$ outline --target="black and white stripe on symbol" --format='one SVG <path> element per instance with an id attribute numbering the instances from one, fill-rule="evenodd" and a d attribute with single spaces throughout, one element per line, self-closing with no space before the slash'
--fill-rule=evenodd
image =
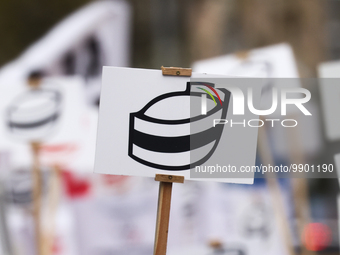
<path id="1" fill-rule="evenodd" d="M 140 111 L 130 114 L 129 139 L 129 144 L 128 155 L 135 160 L 144 165 L 158 169 L 174 171 L 186 170 L 202 164 L 208 160 L 213 154 L 218 145 L 223 129 L 224 125 L 217 125 L 213 127 L 213 119 L 225 119 L 227 114 L 230 97 L 230 92 L 225 89 L 218 89 L 223 98 L 223 104 L 217 104 L 208 111 L 206 115 L 199 114 L 188 118 L 178 119 L 164 119 L 150 116 L 145 113 L 152 107 L 157 107 L 157 104 L 164 100 L 173 99 L 176 97 L 189 97 L 190 100 L 197 99 L 200 101 L 202 96 L 205 92 L 198 89 L 194 90 L 194 86 L 202 85 L 202 82 L 188 82 L 185 91 L 173 92 L 161 95 L 155 98 L 145 105 Z M 207 83 L 209 86 L 214 87 L 213 83 Z M 196 158 L 191 157 L 193 151 Z"/>
<path id="2" fill-rule="evenodd" d="M 24 93 L 14 100 L 7 109 L 7 125 L 11 133 L 32 139 L 44 136 L 50 133 L 54 127 L 56 121 L 60 118 L 62 97 L 60 91 L 49 89 L 33 89 Z"/>

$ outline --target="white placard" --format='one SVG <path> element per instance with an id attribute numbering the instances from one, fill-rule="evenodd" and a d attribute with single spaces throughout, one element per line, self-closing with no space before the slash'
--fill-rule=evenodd
<path id="1" fill-rule="evenodd" d="M 338 194 L 337 199 L 337 206 L 338 214 L 338 218 L 339 220 L 340 218 L 340 194 Z M 338 224 L 339 234 L 339 244 L 340 242 L 340 222 L 338 219 Z"/>
<path id="2" fill-rule="evenodd" d="M 57 164 L 70 170 L 89 171 L 93 170 L 97 116 L 97 111 L 89 109 L 85 102 L 84 89 L 84 81 L 78 77 L 56 77 L 45 79 L 42 84 L 40 92 L 31 90 L 25 83 L 15 83 L 0 88 L 0 149 L 8 150 L 11 153 L 13 169 L 30 167 L 32 163 L 32 157 L 29 145 L 30 141 L 39 140 L 42 144 L 42 148 L 40 152 L 40 159 L 42 164 L 51 166 Z"/>
<path id="3" fill-rule="evenodd" d="M 324 63 L 320 64 L 318 70 L 319 71 L 320 83 L 319 81 L 321 99 L 325 123 L 325 129 L 327 138 L 332 141 L 340 139 L 340 87 L 338 82 L 336 78 L 340 78 L 340 62 L 338 61 L 336 62 L 332 62 Z M 330 79 L 334 77 L 336 79 Z"/>
<path id="4" fill-rule="evenodd" d="M 226 75 L 237 77 L 265 78 L 266 80 L 261 98 L 261 107 L 264 109 L 269 109 L 272 103 L 272 88 L 275 87 L 279 89 L 293 87 L 300 87 L 299 75 L 293 51 L 290 45 L 285 43 L 250 50 L 242 54 L 232 54 L 221 56 L 215 58 L 198 61 L 192 64 L 194 71 L 213 74 Z M 298 114 L 300 114 L 298 108 L 292 108 L 287 110 L 288 115 L 294 115 L 294 119 L 299 119 L 299 129 L 301 129 L 301 143 L 306 154 L 314 154 L 320 149 L 320 139 L 317 118 L 300 118 Z M 272 137 L 275 137 L 275 142 L 273 145 L 274 153 L 280 157 L 289 157 L 286 131 L 279 127 L 273 128 L 269 132 L 273 132 Z M 313 110 L 313 117 L 317 114 L 316 108 L 310 101 L 309 103 Z M 285 78 L 294 78 L 287 80 L 290 82 L 285 82 Z M 271 116 L 277 116 L 276 112 Z M 314 136 L 314 140 L 309 138 Z"/>
<path id="5" fill-rule="evenodd" d="M 158 187 L 157 182 L 146 178 L 130 177 L 121 180 L 111 187 L 128 184 L 125 188 L 121 189 L 119 194 L 108 193 L 102 193 L 99 197 L 74 201 L 72 205 L 76 219 L 75 229 L 77 233 L 79 246 L 79 254 L 90 255 L 119 254 L 139 254 L 143 255 L 152 254 L 154 242 L 156 218 Z"/>
<path id="6" fill-rule="evenodd" d="M 0 85 L 10 79 L 25 80 L 30 72 L 37 70 L 42 71 L 51 76 L 76 75 L 80 75 L 86 79 L 85 94 L 88 102 L 92 105 L 96 103 L 99 97 L 100 91 L 100 83 L 101 69 L 103 65 L 124 66 L 130 66 L 130 35 L 131 11 L 130 4 L 126 1 L 121 0 L 119 1 L 95 1 L 88 4 L 71 14 L 57 24 L 42 37 L 25 50 L 20 56 L 0 69 Z"/>
<path id="7" fill-rule="evenodd" d="M 161 70 L 153 70 L 110 67 L 104 67 L 102 84 L 95 165 L 95 172 L 103 174 L 142 176 L 153 177 L 157 174 L 181 175 L 190 180 L 190 169 L 172 169 L 185 164 L 182 162 L 190 162 L 190 150 L 183 153 L 167 152 L 145 148 L 149 146 L 144 143 L 142 148 L 136 143 L 132 143 L 130 133 L 134 131 L 134 140 L 137 129 L 139 137 L 145 134 L 149 136 L 179 137 L 186 133 L 190 134 L 190 126 L 158 124 L 153 119 L 162 120 L 177 120 L 187 118 L 190 114 L 190 100 L 184 101 L 178 100 L 178 96 L 171 96 L 172 104 L 165 107 L 164 101 L 157 99 L 169 93 L 186 91 L 188 82 L 194 79 L 222 78 L 221 76 L 193 73 L 192 77 L 168 76 L 163 76 Z M 222 153 L 225 161 L 238 168 L 242 165 L 250 166 L 255 164 L 255 160 L 257 140 L 257 128 L 233 128 L 225 127 L 228 132 L 222 132 L 220 143 L 229 144 L 227 152 Z M 253 177 L 245 178 L 223 178 L 206 179 L 217 181 L 239 183 L 253 183 Z M 136 115 L 142 109 L 149 109 L 144 114 L 143 118 L 137 119 Z M 259 104 L 260 91 L 253 97 Z M 220 155 L 217 148 L 210 158 Z M 228 111 L 228 117 L 232 116 L 232 110 Z M 206 180 L 201 177 L 194 180 Z M 259 116 L 250 115 L 255 119 Z M 164 165 L 173 167 L 165 168 Z M 210 123 L 212 127 L 212 118 Z M 146 139 L 142 141 L 150 141 Z"/>
<path id="8" fill-rule="evenodd" d="M 299 77 L 292 48 L 287 44 L 280 44 L 252 50 L 241 56 L 237 54 L 231 54 L 210 59 L 198 61 L 193 64 L 193 71 L 212 74 L 227 75 L 237 77 L 266 78 L 267 81 L 264 87 L 261 101 L 261 105 L 266 109 L 271 105 L 271 87 L 280 87 L 284 83 L 275 83 L 274 78 L 297 78 Z M 297 82 L 295 83 L 291 83 L 288 85 L 296 87 L 301 85 Z"/>
<path id="9" fill-rule="evenodd" d="M 339 181 L 339 187 L 340 185 L 340 153 L 335 155 L 334 156 L 335 165 L 337 172 L 338 179 Z"/>
<path id="10" fill-rule="evenodd" d="M 179 185 L 173 192 L 175 205 L 180 199 L 181 203 L 180 211 L 176 208 L 178 212 L 171 210 L 171 218 L 170 227 L 171 233 L 176 233 L 169 236 L 168 254 L 200 254 L 204 255 L 219 254 L 245 254 L 249 255 L 268 254 L 287 255 L 288 252 L 284 244 L 283 238 L 276 220 L 272 202 L 268 190 L 264 185 L 244 186 L 220 183 L 208 183 L 188 182 L 188 185 Z M 215 250 L 207 245 L 213 241 L 219 241 L 222 247 Z M 288 192 L 284 192 L 284 196 L 286 201 L 289 196 Z M 192 190 L 187 189 L 194 184 L 197 186 Z M 186 197 L 190 197 L 190 201 L 182 198 Z"/>
<path id="11" fill-rule="evenodd" d="M 206 72 L 214 74 L 218 74 L 238 76 L 255 77 L 260 77 L 264 78 L 268 77 L 275 78 L 298 78 L 299 76 L 295 60 L 293 51 L 290 45 L 285 43 L 274 45 L 251 50 L 244 55 L 232 54 L 195 62 L 193 66 L 194 71 L 201 72 Z"/>
<path id="12" fill-rule="evenodd" d="M 7 215 L 8 215 L 7 209 L 8 205 L 6 202 L 5 187 L 5 178 L 8 174 L 10 170 L 10 157 L 9 153 L 2 151 L 0 151 L 0 250 L 1 254 L 10 255 L 11 253 L 11 243 L 8 226 L 8 219 Z"/>

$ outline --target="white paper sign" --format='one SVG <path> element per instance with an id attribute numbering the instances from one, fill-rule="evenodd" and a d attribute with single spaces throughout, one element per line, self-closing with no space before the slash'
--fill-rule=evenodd
<path id="1" fill-rule="evenodd" d="M 8 226 L 7 208 L 8 204 L 6 203 L 5 188 L 5 181 L 4 181 L 8 174 L 10 170 L 10 161 L 9 157 L 10 157 L 9 153 L 1 151 L 0 152 L 0 250 L 1 254 L 6 254 L 10 255 L 11 253 L 11 243 Z"/>
<path id="2" fill-rule="evenodd" d="M 271 91 L 273 87 L 280 87 L 283 83 L 275 83 L 274 78 L 297 78 L 299 77 L 292 48 L 287 44 L 280 44 L 272 46 L 251 50 L 241 57 L 236 54 L 232 54 L 195 62 L 193 65 L 193 70 L 197 72 L 202 72 L 212 74 L 227 75 L 237 77 L 266 78 L 267 80 L 263 90 L 263 95 L 261 101 L 261 105 L 264 109 L 268 109 L 271 104 Z M 301 86 L 299 83 L 290 83 L 289 85 Z"/>
<path id="3" fill-rule="evenodd" d="M 24 83 L 15 83 L 0 87 L 0 148 L 11 152 L 13 169 L 30 167 L 32 163 L 32 156 L 29 145 L 30 141 L 38 140 L 42 142 L 42 147 L 40 153 L 40 160 L 43 165 L 51 166 L 57 164 L 70 170 L 89 171 L 93 170 L 94 159 L 95 141 L 97 117 L 97 112 L 91 109 L 86 105 L 83 85 L 83 80 L 78 77 L 56 77 L 43 80 L 40 90 L 32 90 Z"/>
<path id="4" fill-rule="evenodd" d="M 339 181 L 339 187 L 340 185 L 340 153 L 335 155 L 334 156 L 335 165 L 337 172 L 338 179 Z"/>
<path id="5" fill-rule="evenodd" d="M 214 74 L 225 75 L 236 77 L 242 77 L 265 78 L 266 80 L 261 97 L 261 108 L 265 109 L 269 109 L 272 104 L 272 88 L 275 87 L 279 89 L 283 88 L 300 87 L 299 76 L 297 67 L 292 48 L 289 44 L 284 43 L 265 47 L 251 50 L 244 54 L 232 54 L 221 56 L 215 58 L 198 61 L 193 64 L 193 70 L 199 72 Z M 301 143 L 306 154 L 315 154 L 318 150 L 320 146 L 320 138 L 318 134 L 318 128 L 317 118 L 301 118 L 294 116 L 293 120 L 299 118 L 299 129 L 301 129 Z M 272 137 L 276 137 L 273 145 L 274 153 L 280 157 L 289 157 L 289 155 L 286 130 L 279 127 L 270 129 L 270 132 L 273 132 Z M 295 115 L 300 114 L 298 108 L 294 107 L 287 109 L 288 115 Z M 317 114 L 315 106 L 310 103 L 313 108 L 313 117 Z M 285 82 L 285 78 L 294 78 L 287 80 L 290 82 Z M 280 116 L 275 112 L 272 116 Z M 309 138 L 314 136 L 314 140 Z"/>
<path id="6" fill-rule="evenodd" d="M 338 216 L 338 220 L 340 217 L 340 194 L 338 194 L 337 199 L 337 204 Z M 339 244 L 340 242 L 340 221 L 338 221 L 339 236 Z"/>
<path id="7" fill-rule="evenodd" d="M 100 85 L 101 69 L 103 65 L 124 66 L 129 66 L 130 62 L 130 34 L 131 7 L 127 1 L 95 1 L 86 5 L 68 16 L 57 24 L 42 37 L 23 52 L 18 58 L 1 68 L 0 73 L 0 83 L 5 80 L 12 79 L 17 79 L 24 80 L 31 71 L 38 70 L 42 71 L 50 76 L 80 75 L 86 79 L 85 89 L 87 101 L 92 105 L 97 103 L 100 92 Z"/>
<path id="8" fill-rule="evenodd" d="M 153 177 L 157 174 L 183 175 L 187 179 L 191 179 L 190 174 L 192 149 L 183 150 L 183 143 L 172 146 L 168 146 L 173 140 L 182 139 L 182 137 L 189 137 L 191 126 L 176 122 L 190 117 L 190 99 L 181 100 L 188 87 L 189 82 L 197 78 L 202 79 L 217 78 L 206 74 L 193 73 L 192 77 L 163 76 L 161 70 L 154 70 L 108 67 L 104 66 L 100 106 L 95 165 L 95 172 L 103 174 L 142 176 Z M 253 127 L 231 128 L 230 125 L 225 127 L 226 132 L 221 132 L 220 143 L 209 159 L 219 157 L 238 169 L 242 165 L 254 165 L 255 161 L 257 138 L 257 128 Z M 213 177 L 215 181 L 242 183 L 253 183 L 253 174 L 244 178 Z M 219 152 L 220 144 L 228 144 L 228 150 Z M 253 98 L 259 102 L 260 91 Z M 212 129 L 213 119 L 206 124 Z M 233 104 L 226 100 L 225 102 L 231 109 Z M 232 116 L 232 110 L 228 111 L 227 117 Z M 203 150 L 209 147 L 196 147 Z M 195 180 L 205 180 L 199 177 Z M 257 115 L 250 115 L 256 119 Z M 177 96 L 179 92 L 182 96 Z"/>
<path id="9" fill-rule="evenodd" d="M 325 122 L 325 129 L 327 138 L 332 141 L 340 139 L 340 88 L 339 84 L 340 72 L 340 62 L 339 61 L 333 62 L 324 63 L 319 66 L 319 70 L 320 83 L 319 81 L 321 99 L 323 111 Z"/>
<path id="10" fill-rule="evenodd" d="M 200 254 L 204 255 L 221 254 L 229 255 L 234 254 L 254 255 L 263 254 L 287 255 L 288 253 L 284 244 L 284 239 L 276 220 L 268 188 L 260 184 L 253 186 L 242 186 L 222 183 L 196 182 L 189 182 L 184 185 L 179 185 L 173 191 L 175 210 L 171 207 L 170 234 L 168 244 L 168 254 L 181 254 L 192 255 Z M 222 247 L 214 249 L 208 245 L 213 241 L 219 241 Z M 284 192 L 285 204 L 288 204 L 289 193 Z"/>
<path id="11" fill-rule="evenodd" d="M 90 255 L 121 254 L 139 254 L 143 255 L 152 254 L 155 234 L 155 222 L 157 207 L 157 194 L 158 186 L 156 181 L 144 178 L 132 177 L 128 177 L 124 180 L 120 180 L 121 184 L 112 185 L 112 187 L 121 185 L 130 184 L 125 190 L 120 190 L 120 194 L 107 193 L 102 194 L 98 197 L 75 201 L 72 204 L 76 218 L 76 228 L 79 244 L 79 254 Z"/>

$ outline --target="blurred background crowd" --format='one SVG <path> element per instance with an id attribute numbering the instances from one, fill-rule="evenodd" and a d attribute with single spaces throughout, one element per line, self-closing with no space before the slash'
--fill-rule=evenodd
<path id="1" fill-rule="evenodd" d="M 113 66 L 158 69 L 163 66 L 193 67 L 194 71 L 250 77 L 285 78 L 340 78 L 340 27 L 340 2 L 335 0 L 124 0 L 84 0 L 15 1 L 3 0 L 0 4 L 0 169 L 0 254 L 9 255 L 80 255 L 141 255 L 152 254 L 157 207 L 158 185 L 153 179 L 136 177 L 92 174 L 93 168 L 102 66 Z M 304 254 L 339 254 L 339 183 L 337 178 L 291 179 L 259 179 L 252 185 L 191 182 L 174 186 L 170 224 L 168 254 L 211 254 L 240 255 L 267 254 L 283 255 Z M 311 107 L 314 119 L 303 124 L 297 134 L 284 134 L 279 130 L 268 133 L 270 161 L 275 164 L 302 163 L 335 165 L 334 156 L 340 152 L 340 126 L 329 122 L 327 115 L 327 88 L 315 80 L 306 86 L 312 93 Z M 268 159 L 258 156 L 258 162 L 268 163 Z M 38 95 L 33 89 L 37 86 L 41 87 Z M 334 119 L 340 115 L 336 109 Z"/>

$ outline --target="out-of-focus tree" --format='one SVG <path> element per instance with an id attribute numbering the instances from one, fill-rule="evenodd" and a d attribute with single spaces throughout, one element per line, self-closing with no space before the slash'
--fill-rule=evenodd
<path id="1" fill-rule="evenodd" d="M 21 53 L 25 48 L 38 39 L 60 20 L 78 8 L 91 0 L 12 0 L 0 0 L 0 66 L 11 60 Z"/>
<path id="2" fill-rule="evenodd" d="M 325 32 L 326 22 L 326 5 L 327 1 L 319 0 L 278 0 L 274 1 L 260 0 L 241 0 L 239 3 L 239 16 L 241 20 L 245 45 L 248 47 L 257 47 L 277 43 L 284 41 L 292 45 L 300 67 L 300 74 L 303 76 L 311 76 L 315 75 L 316 68 L 319 63 L 326 59 L 327 36 Z"/>
<path id="3" fill-rule="evenodd" d="M 255 48 L 283 42 L 291 43 L 299 64 L 301 76 L 315 76 L 316 66 L 327 58 L 327 35 L 325 31 L 326 25 L 326 9 L 328 1 L 318 0 L 278 0 L 274 1 L 264 0 L 188 0 L 186 1 L 181 1 L 180 8 L 185 9 L 181 12 L 186 16 L 186 22 L 182 24 L 186 32 L 187 43 L 190 61 L 194 61 L 200 59 L 207 58 L 242 50 Z"/>
<path id="4" fill-rule="evenodd" d="M 328 57 L 326 26 L 326 6 L 331 1 L 317 0 L 279 0 L 273 1 L 263 0 L 127 0 L 131 4 L 133 11 L 132 42 L 131 46 L 133 66 L 138 67 L 157 68 L 161 65 L 189 66 L 193 61 L 230 53 L 240 50 L 255 48 L 281 42 L 289 42 L 293 47 L 303 76 L 315 76 L 316 65 Z M 44 34 L 55 24 L 70 13 L 91 0 L 1 0 L 0 5 L 0 66 L 12 59 L 22 52 L 26 47 Z"/>

